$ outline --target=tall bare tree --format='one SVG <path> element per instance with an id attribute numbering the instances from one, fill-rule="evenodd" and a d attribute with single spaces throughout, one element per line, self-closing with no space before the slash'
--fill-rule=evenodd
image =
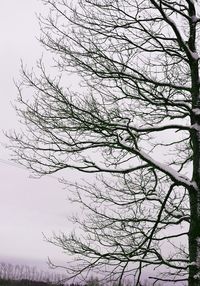
<path id="1" fill-rule="evenodd" d="M 16 110 L 27 129 L 18 134 L 12 135 L 16 157 L 20 162 L 39 174 L 50 174 L 70 167 L 85 173 L 97 173 L 97 181 L 80 185 L 75 183 L 69 184 L 75 195 L 72 200 L 80 203 L 85 209 L 85 216 L 75 220 L 83 231 L 70 235 L 64 234 L 54 238 L 53 242 L 75 257 L 74 264 L 66 267 L 71 276 L 80 274 L 91 269 L 109 273 L 119 279 L 119 286 L 125 274 L 134 273 L 136 285 L 140 285 L 142 270 L 154 266 L 156 270 L 153 281 L 162 283 L 184 281 L 190 286 L 200 285 L 200 126 L 199 57 L 200 40 L 199 36 L 200 8 L 198 1 L 188 0 L 79 0 L 75 1 L 61 0 L 43 0 L 50 10 L 49 16 L 40 18 L 42 34 L 41 41 L 45 48 L 54 54 L 55 65 L 59 70 L 59 77 L 54 77 L 49 75 L 41 61 L 39 65 L 40 73 L 29 72 L 23 67 L 22 84 L 19 85 L 19 104 Z M 81 80 L 79 91 L 70 89 L 66 75 L 75 72 Z M 32 98 L 27 97 L 26 87 L 32 90 Z"/>

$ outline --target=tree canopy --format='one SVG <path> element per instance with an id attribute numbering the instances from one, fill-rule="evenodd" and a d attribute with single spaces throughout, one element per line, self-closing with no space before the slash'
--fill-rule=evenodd
<path id="1" fill-rule="evenodd" d="M 61 0 L 42 0 L 49 8 L 49 16 L 40 17 L 42 35 L 40 40 L 46 50 L 53 54 L 57 76 L 51 76 L 41 59 L 38 64 L 39 71 L 35 72 L 22 67 L 22 81 L 18 86 L 19 93 L 17 111 L 25 128 L 22 132 L 10 135 L 17 160 L 40 175 L 53 173 L 70 168 L 83 172 L 96 174 L 96 181 L 82 183 L 73 181 L 67 185 L 72 191 L 72 200 L 81 204 L 85 210 L 85 216 L 73 219 L 78 224 L 80 232 L 55 236 L 52 241 L 74 257 L 74 261 L 66 269 L 71 277 L 84 273 L 90 270 L 102 272 L 109 277 L 117 279 L 120 285 L 124 275 L 133 274 L 135 284 L 140 285 L 143 270 L 155 268 L 157 273 L 151 276 L 152 281 L 165 283 L 170 282 L 188 282 L 188 285 L 200 285 L 200 131 L 199 56 L 199 21 L 200 8 L 198 1 L 186 0 L 171 1 L 167 0 L 81 0 L 74 1 Z M 66 75 L 76 73 L 80 82 L 79 88 L 71 89 Z M 27 97 L 26 87 L 32 91 L 32 98 Z"/>

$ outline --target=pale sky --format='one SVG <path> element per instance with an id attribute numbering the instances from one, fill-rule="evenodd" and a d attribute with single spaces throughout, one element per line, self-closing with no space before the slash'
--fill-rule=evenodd
<path id="1" fill-rule="evenodd" d="M 0 53 L 1 60 L 0 71 L 0 94 L 1 98 L 0 111 L 0 179 L 1 183 L 0 188 L 0 262 L 4 261 L 16 264 L 24 263 L 44 267 L 48 257 L 59 264 L 64 263 L 67 258 L 66 254 L 63 254 L 61 249 L 53 246 L 44 241 L 43 234 L 50 237 L 53 232 L 59 233 L 59 231 L 70 232 L 70 225 L 67 218 L 74 211 L 72 206 L 67 199 L 67 191 L 64 187 L 56 178 L 60 175 L 55 173 L 55 176 L 47 176 L 40 179 L 34 179 L 30 177 L 30 172 L 10 162 L 9 152 L 4 146 L 7 141 L 3 133 L 18 126 L 17 117 L 10 103 L 14 104 L 17 97 L 17 90 L 12 79 L 19 80 L 20 68 L 20 60 L 22 59 L 25 64 L 31 68 L 44 51 L 36 38 L 40 35 L 38 22 L 35 13 L 43 13 L 44 8 L 40 0 L 1 0 L 0 19 L 0 34 L 1 38 Z M 76 175 L 71 170 L 64 173 L 65 179 L 72 178 Z"/>
<path id="2" fill-rule="evenodd" d="M 45 263 L 48 256 L 56 261 L 64 261 L 66 256 L 62 254 L 61 250 L 51 245 L 44 241 L 42 233 L 51 236 L 51 232 L 68 231 L 70 228 L 66 217 L 72 212 L 72 208 L 67 200 L 67 193 L 62 184 L 57 181 L 55 177 L 48 176 L 41 179 L 36 179 L 30 178 L 30 172 L 16 165 L 9 164 L 9 153 L 4 147 L 6 139 L 2 131 L 7 131 L 17 126 L 17 117 L 11 105 L 15 100 L 17 96 L 17 92 L 12 79 L 19 79 L 20 59 L 31 68 L 43 52 L 42 47 L 35 37 L 39 37 L 39 26 L 35 13 L 43 12 L 43 6 L 39 0 L 20 0 L 14 1 L 2 0 L 0 12 L 0 32 L 1 38 L 0 55 L 1 59 L 0 72 L 0 93 L 1 97 L 0 112 L 1 131 L 0 136 L 0 176 L 1 180 L 0 195 L 0 262 L 4 260 L 16 263 L 26 261 L 32 263 Z M 72 176 L 68 171 L 65 176 Z"/>

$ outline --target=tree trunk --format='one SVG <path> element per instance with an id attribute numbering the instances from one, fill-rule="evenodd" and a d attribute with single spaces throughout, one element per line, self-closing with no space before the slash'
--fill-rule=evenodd
<path id="1" fill-rule="evenodd" d="M 190 202 L 190 216 L 191 222 L 190 220 L 189 239 L 189 254 L 190 258 L 189 275 L 189 281 L 188 286 L 200 286 L 200 129 L 196 128 L 196 127 L 200 126 L 200 116 L 196 113 L 191 120 L 192 126 L 196 126 L 192 132 L 191 136 L 193 148 L 193 181 L 196 182 L 197 188 L 196 192 L 195 190 L 190 191 L 190 196 L 189 194 Z M 195 103 L 195 111 L 197 110 L 198 100 Z"/>
<path id="2" fill-rule="evenodd" d="M 190 191 L 189 198 L 190 196 L 190 217 L 189 242 L 189 257 L 190 261 L 188 286 L 200 286 L 200 113 L 199 115 L 200 107 L 199 80 L 199 71 L 198 58 L 194 59 L 190 59 L 191 84 L 192 106 L 191 124 L 193 128 L 191 132 L 191 137 L 193 153 L 193 173 L 192 180 L 196 183 L 197 187 L 196 191 L 194 190 Z M 188 44 L 191 51 L 196 54 L 197 53 L 196 42 L 196 21 L 190 21 L 190 34 Z M 194 3 L 190 1 L 189 6 L 189 15 L 191 19 L 196 16 L 196 12 L 195 8 Z"/>
<path id="3" fill-rule="evenodd" d="M 191 216 L 191 220 L 189 234 L 189 253 L 190 257 L 189 276 L 189 281 L 188 285 L 191 286 L 200 286 L 200 187 L 199 189 L 195 194 L 194 190 L 190 195 L 190 200 Z"/>

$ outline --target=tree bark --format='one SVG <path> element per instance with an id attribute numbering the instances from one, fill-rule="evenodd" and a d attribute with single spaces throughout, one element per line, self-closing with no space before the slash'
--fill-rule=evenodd
<path id="1" fill-rule="evenodd" d="M 199 82 L 199 74 L 198 59 L 194 59 L 190 59 L 191 80 L 192 94 L 192 107 L 191 124 L 193 128 L 191 135 L 191 139 L 193 151 L 193 173 L 192 180 L 197 184 L 197 190 L 190 192 L 189 199 L 190 197 L 190 215 L 191 217 L 189 233 L 189 252 L 190 260 L 189 273 L 189 277 L 188 286 L 195 286 L 200 285 L 200 115 L 198 111 L 200 110 L 200 105 Z M 196 26 L 197 22 L 191 19 L 195 19 L 196 13 L 194 5 L 192 2 L 189 2 L 189 16 L 191 17 L 190 28 L 190 34 L 188 44 L 190 49 L 193 53 L 197 53 L 196 44 L 196 32 L 197 28 Z"/>
<path id="2" fill-rule="evenodd" d="M 193 151 L 193 180 L 197 186 L 197 190 L 190 192 L 190 207 L 191 219 L 189 233 L 189 253 L 190 257 L 189 278 L 189 286 L 195 286 L 200 285 L 200 115 L 197 113 L 200 107 L 199 90 L 199 85 L 198 80 L 199 76 L 198 71 L 198 62 L 192 66 L 192 70 L 193 76 L 192 75 L 193 83 L 192 81 L 193 89 L 193 110 L 195 111 L 191 118 L 191 122 L 194 129 L 193 130 L 191 135 Z"/>

